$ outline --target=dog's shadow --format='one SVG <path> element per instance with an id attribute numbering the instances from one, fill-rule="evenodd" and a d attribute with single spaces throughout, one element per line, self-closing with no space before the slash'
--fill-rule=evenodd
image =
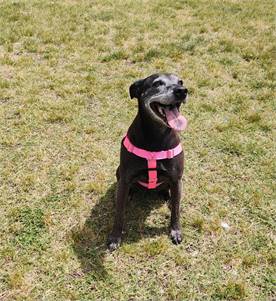
<path id="1" fill-rule="evenodd" d="M 102 279 L 106 277 L 107 273 L 104 266 L 104 262 L 105 256 L 108 251 L 106 245 L 107 237 L 111 230 L 114 216 L 115 199 L 116 191 L 116 183 L 113 183 L 92 209 L 90 215 L 82 228 L 76 228 L 72 230 L 73 248 L 81 264 L 82 272 L 93 274 L 94 278 L 98 279 Z M 151 211 L 159 207 L 166 202 L 161 194 L 151 192 L 137 191 L 134 192 L 128 204 L 125 218 L 126 222 L 124 227 L 125 231 L 123 238 L 123 244 L 129 244 L 139 241 L 141 238 L 157 236 L 166 233 L 168 227 L 164 224 L 160 227 L 155 226 L 151 227 L 144 224 Z"/>

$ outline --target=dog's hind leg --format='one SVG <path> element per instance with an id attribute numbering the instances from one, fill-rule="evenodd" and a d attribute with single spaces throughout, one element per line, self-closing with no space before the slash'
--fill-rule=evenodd
<path id="1" fill-rule="evenodd" d="M 163 189 L 165 190 L 161 190 L 159 193 L 160 197 L 164 200 L 169 203 L 170 201 L 170 196 L 171 198 L 170 194 L 170 190 L 168 189 Z"/>

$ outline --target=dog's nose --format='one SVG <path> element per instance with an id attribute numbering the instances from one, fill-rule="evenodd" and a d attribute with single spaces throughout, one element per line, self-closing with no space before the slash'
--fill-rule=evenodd
<path id="1" fill-rule="evenodd" d="M 178 87 L 173 90 L 175 91 L 173 91 L 175 96 L 179 99 L 181 99 L 181 100 L 186 98 L 188 91 L 186 88 Z"/>

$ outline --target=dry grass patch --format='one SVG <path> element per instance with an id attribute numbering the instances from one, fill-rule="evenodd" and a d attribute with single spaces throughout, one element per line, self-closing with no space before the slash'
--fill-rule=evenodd
<path id="1" fill-rule="evenodd" d="M 275 70 L 274 19 L 275 3 L 271 1 L 167 1 L 31 1 L 0 1 L 0 205 L 1 236 L 0 251 L 0 300 L 230 300 L 266 301 L 275 299 L 275 176 L 276 172 L 275 143 Z M 120 141 L 136 112 L 136 103 L 128 98 L 128 87 L 134 80 L 157 71 L 175 72 L 183 77 L 190 92 L 190 100 L 184 110 L 189 122 L 188 131 L 182 134 L 186 157 L 182 211 L 183 244 L 178 247 L 171 245 L 167 236 L 170 209 L 155 195 L 136 195 L 128 208 L 123 246 L 113 254 L 106 252 L 105 241 L 112 222 L 115 186 L 115 172 L 119 159 Z"/>

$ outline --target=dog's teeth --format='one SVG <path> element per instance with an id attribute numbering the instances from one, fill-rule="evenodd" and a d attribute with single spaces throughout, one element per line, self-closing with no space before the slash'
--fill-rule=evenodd
<path id="1" fill-rule="evenodd" d="M 159 106 L 158 105 L 158 110 L 161 115 L 163 115 L 163 109 Z"/>

